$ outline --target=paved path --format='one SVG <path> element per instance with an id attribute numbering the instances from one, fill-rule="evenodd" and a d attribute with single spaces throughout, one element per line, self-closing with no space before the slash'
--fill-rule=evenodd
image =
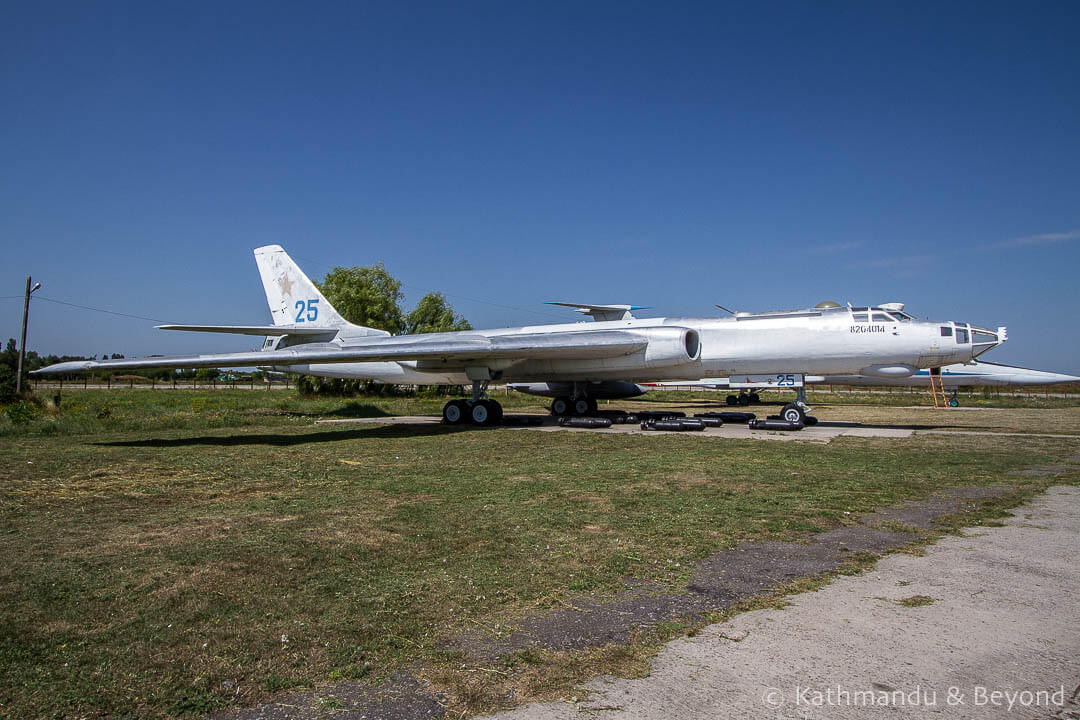
<path id="1" fill-rule="evenodd" d="M 710 626 L 697 636 L 671 642 L 655 660 L 650 677 L 634 680 L 599 678 L 588 685 L 592 693 L 582 702 L 534 704 L 497 716 L 501 720 L 727 718 L 1080 718 L 1080 486 L 1056 487 L 1015 512 L 1005 527 L 969 530 L 966 537 L 947 537 L 929 548 L 926 556 L 890 555 L 865 575 L 840 578 L 819 591 L 792 597 L 789 608 L 743 613 L 727 623 Z M 916 596 L 932 598 L 931 604 L 908 607 L 899 601 Z"/>

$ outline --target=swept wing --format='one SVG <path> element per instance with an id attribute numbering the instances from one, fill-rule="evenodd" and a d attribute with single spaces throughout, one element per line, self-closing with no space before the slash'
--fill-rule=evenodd
<path id="1" fill-rule="evenodd" d="M 261 366 L 279 366 L 307 364 L 423 360 L 443 361 L 458 367 L 474 362 L 525 359 L 589 359 L 617 357 L 642 350 L 649 344 L 646 336 L 630 331 L 584 331 L 557 333 L 528 333 L 491 336 L 463 333 L 384 337 L 357 344 L 311 343 L 280 350 L 173 356 L 157 356 L 144 358 L 92 361 L 75 361 L 56 364 L 38 370 L 33 374 L 57 374 L 92 370 Z"/>

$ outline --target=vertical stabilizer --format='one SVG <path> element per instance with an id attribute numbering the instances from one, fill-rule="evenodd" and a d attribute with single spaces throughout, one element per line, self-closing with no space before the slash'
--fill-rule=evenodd
<path id="1" fill-rule="evenodd" d="M 254 253 L 272 318 L 275 326 L 347 328 L 363 331 L 357 334 L 370 334 L 387 335 L 384 331 L 354 325 L 343 319 L 312 282 L 281 247 L 276 244 L 255 248 Z"/>

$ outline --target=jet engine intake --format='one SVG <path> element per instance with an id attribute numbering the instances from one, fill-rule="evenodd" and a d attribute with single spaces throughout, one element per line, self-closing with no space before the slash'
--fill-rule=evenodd
<path id="1" fill-rule="evenodd" d="M 638 331 L 647 337 L 648 345 L 645 351 L 645 367 L 664 367 L 684 364 L 697 361 L 701 354 L 700 334 L 694 329 L 675 327 L 658 327 L 645 329 Z"/>

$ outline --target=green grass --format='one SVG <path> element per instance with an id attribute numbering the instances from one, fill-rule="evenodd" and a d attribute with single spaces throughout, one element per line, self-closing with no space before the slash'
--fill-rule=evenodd
<path id="1" fill-rule="evenodd" d="M 902 599 L 896 602 L 901 606 L 909 608 L 928 606 L 934 603 L 935 599 L 929 596 L 923 595 L 914 595 Z"/>
<path id="2" fill-rule="evenodd" d="M 307 400 L 255 392 L 91 391 L 65 394 L 62 411 L 0 436 L 0 666 L 0 713 L 18 717 L 195 715 L 230 705 L 249 705 L 270 694 L 342 680 L 383 678 L 400 669 L 420 667 L 466 710 L 483 709 L 486 695 L 475 677 L 457 688 L 461 656 L 446 650 L 448 641 L 470 631 L 506 632 L 526 614 L 572 601 L 574 592 L 616 593 L 627 575 L 683 588 L 695 560 L 745 539 L 783 538 L 833 526 L 856 514 L 960 484 L 1024 483 L 1017 496 L 987 502 L 992 509 L 1016 501 L 1049 481 L 1007 475 L 1013 469 L 1058 460 L 1076 451 L 1077 441 L 1047 438 L 921 436 L 904 441 L 847 439 L 827 445 L 692 438 L 371 425 L 313 426 L 315 418 L 438 410 L 442 400 Z M 608 649 L 569 660 L 562 655 L 538 655 L 541 668 L 574 683 L 589 672 L 641 666 L 632 654 Z M 111 413 L 98 421 L 102 403 Z"/>
<path id="3" fill-rule="evenodd" d="M 294 390 L 160 390 L 119 388 L 112 390 L 62 390 L 59 409 L 53 405 L 54 391 L 39 394 L 42 404 L 29 424 L 15 424 L 0 412 L 0 437 L 28 435 L 89 435 L 127 431 L 180 430 L 266 426 L 309 427 L 313 419 L 348 418 L 367 418 L 391 415 L 439 414 L 448 397 L 416 397 L 304 398 Z M 496 397 L 509 412 L 525 409 L 543 412 L 547 400 L 515 393 Z"/>

